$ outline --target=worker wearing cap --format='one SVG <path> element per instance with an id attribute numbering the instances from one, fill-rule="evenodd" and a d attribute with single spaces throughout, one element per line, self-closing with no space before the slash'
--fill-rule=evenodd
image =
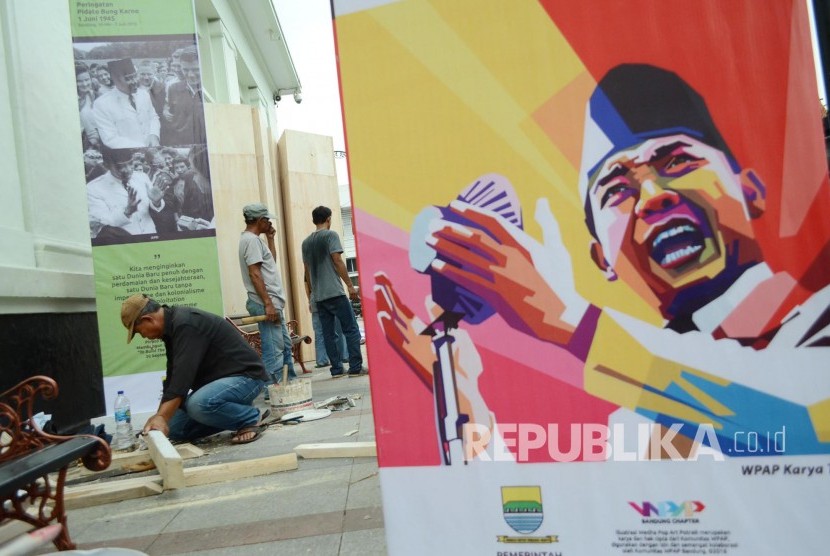
<path id="1" fill-rule="evenodd" d="M 276 250 L 274 240 L 276 232 L 271 220 L 276 218 L 263 203 L 254 203 L 245 206 L 242 211 L 246 226 L 241 235 L 239 245 L 239 262 L 243 283 L 247 291 L 246 309 L 253 316 L 265 316 L 266 320 L 258 323 L 262 349 L 262 357 L 266 370 L 274 382 L 281 382 L 283 366 L 287 366 L 289 379 L 296 378 L 292 355 L 290 334 L 286 325 L 283 311 L 286 301 L 281 279 L 276 264 Z M 263 233 L 266 237 L 267 245 L 259 238 Z"/>
<path id="2" fill-rule="evenodd" d="M 136 333 L 147 339 L 160 339 L 164 342 L 167 359 L 167 370 L 162 397 L 157 413 L 146 422 L 143 432 L 159 430 L 172 440 L 190 441 L 227 430 L 236 431 L 230 441 L 235 444 L 247 443 L 258 439 L 262 432 L 262 420 L 267 416 L 252 405 L 267 379 L 261 360 L 232 325 L 219 316 L 194 308 L 161 305 L 144 294 L 129 296 L 122 304 L 121 319 L 128 332 L 128 344 Z"/>

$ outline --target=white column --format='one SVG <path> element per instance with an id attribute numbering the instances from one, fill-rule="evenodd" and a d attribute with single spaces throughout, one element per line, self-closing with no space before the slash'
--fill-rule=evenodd
<path id="1" fill-rule="evenodd" d="M 0 220 L 2 228 L 0 258 L 0 313 L 94 310 L 94 292 L 84 174 L 70 29 L 68 3 L 49 0 L 5 0 L 0 5 L 3 50 L 0 71 L 0 115 L 4 124 L 0 130 L 0 158 L 2 165 Z"/>

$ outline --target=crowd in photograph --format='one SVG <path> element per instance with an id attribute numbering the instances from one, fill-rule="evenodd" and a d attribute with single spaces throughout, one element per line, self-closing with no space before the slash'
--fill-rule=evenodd
<path id="1" fill-rule="evenodd" d="M 196 45 L 174 49 L 169 59 L 148 59 L 76 60 L 75 66 L 89 208 L 91 237 L 102 242 L 117 242 L 128 236 L 208 229 L 215 227 L 206 145 L 204 115 L 198 55 Z"/>
<path id="2" fill-rule="evenodd" d="M 85 149 L 102 145 L 112 148 L 129 148 L 155 146 L 179 146 L 205 143 L 201 79 L 197 49 L 194 45 L 175 50 L 169 60 L 135 60 L 128 58 L 104 61 L 76 60 L 75 66 L 82 136 Z"/>

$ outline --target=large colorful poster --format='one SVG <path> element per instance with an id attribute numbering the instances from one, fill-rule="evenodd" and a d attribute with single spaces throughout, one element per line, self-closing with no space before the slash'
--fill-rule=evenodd
<path id="1" fill-rule="evenodd" d="M 162 303 L 197 306 L 220 314 L 222 309 L 200 69 L 192 0 L 115 0 L 105 1 L 69 0 L 83 153 L 76 153 L 84 159 L 90 233 L 93 252 L 98 317 L 107 404 L 110 408 L 118 390 L 124 389 L 131 398 L 133 411 L 152 411 L 158 406 L 165 360 L 163 343 L 137 338 L 131 346 L 126 345 L 126 332 L 120 321 L 120 303 L 133 293 L 145 293 Z"/>
<path id="2" fill-rule="evenodd" d="M 754 0 L 688 2 L 679 0 L 334 1 L 336 33 L 372 385 L 389 553 L 408 554 L 814 554 L 826 552 L 822 516 L 830 499 L 830 217 L 830 193 L 806 11 L 803 0 L 766 2 L 762 11 Z"/>

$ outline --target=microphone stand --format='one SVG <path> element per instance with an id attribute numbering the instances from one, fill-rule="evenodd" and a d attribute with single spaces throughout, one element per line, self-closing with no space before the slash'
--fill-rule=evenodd
<path id="1" fill-rule="evenodd" d="M 437 426 L 439 437 L 439 448 L 445 465 L 456 465 L 460 462 L 467 463 L 464 456 L 463 425 L 469 422 L 469 415 L 460 413 L 452 349 L 455 339 L 452 334 L 452 330 L 458 328 L 458 324 L 464 314 L 446 310 L 420 334 L 431 336 L 437 359 L 433 366 L 433 390 L 435 402 Z"/>

